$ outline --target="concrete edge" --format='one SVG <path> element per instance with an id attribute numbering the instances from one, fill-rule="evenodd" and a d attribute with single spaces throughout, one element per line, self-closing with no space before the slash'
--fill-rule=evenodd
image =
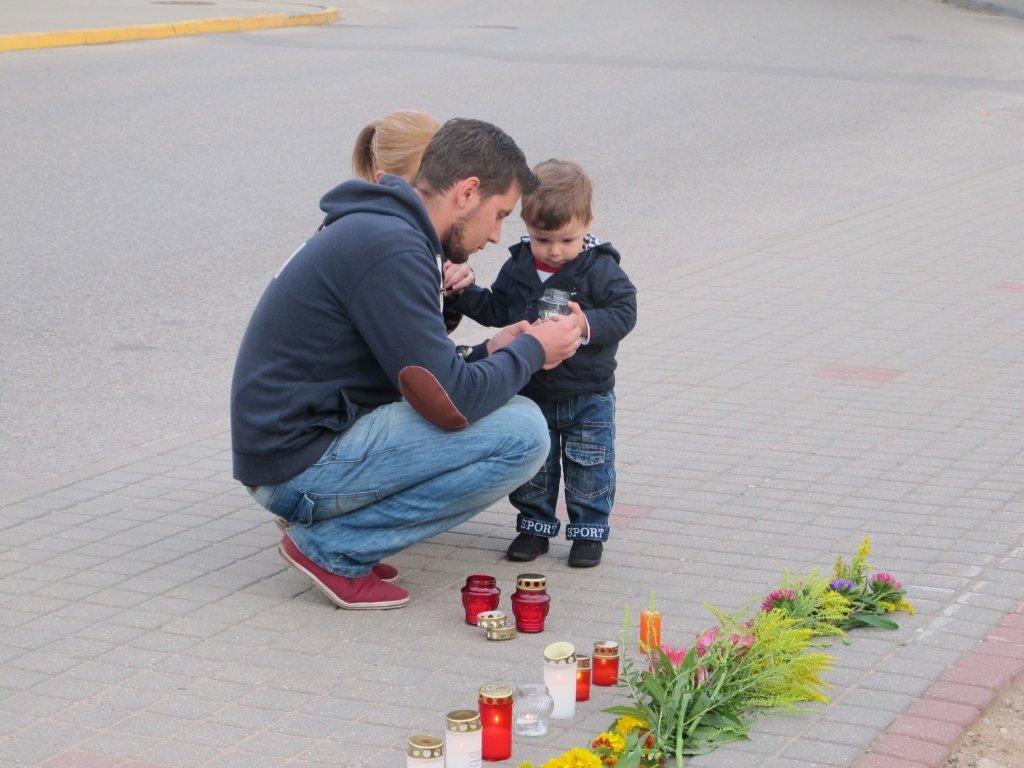
<path id="1" fill-rule="evenodd" d="M 0 492 L 3 499 L 0 503 L 0 510 L 26 500 L 123 467 L 156 455 L 160 455 L 200 440 L 222 434 L 230 429 L 230 419 L 222 419 L 187 432 L 121 452 L 92 463 L 37 481 Z"/>
<path id="2" fill-rule="evenodd" d="M 1007 6 L 997 2 L 990 2 L 986 0 L 940 0 L 944 3 L 988 14 L 1024 20 L 1024 10 L 1019 9 Z"/>
<path id="3" fill-rule="evenodd" d="M 154 24 L 134 25 L 121 27 L 0 35 L 0 52 L 111 43 L 201 34 L 254 31 L 274 28 L 323 24 L 338 21 L 339 9 L 329 6 L 316 6 L 322 9 L 316 12 L 293 14 L 267 14 L 248 17 L 229 17 Z"/>
<path id="4" fill-rule="evenodd" d="M 867 753 L 852 764 L 851 768 L 937 768 L 943 764 L 965 735 L 989 708 L 1024 678 L 1024 603 L 1006 615 L 974 648 L 948 669 L 901 715 L 883 731 Z"/>

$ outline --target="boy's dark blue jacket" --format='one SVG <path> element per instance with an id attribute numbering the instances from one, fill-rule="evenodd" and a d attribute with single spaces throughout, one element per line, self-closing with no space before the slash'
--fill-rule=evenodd
<path id="1" fill-rule="evenodd" d="M 574 356 L 564 361 L 553 370 L 536 372 L 521 393 L 537 401 L 555 401 L 572 395 L 604 392 L 613 388 L 618 342 L 634 328 L 637 316 L 636 289 L 620 266 L 620 253 L 608 243 L 599 243 L 582 251 L 580 255 L 542 283 L 537 273 L 528 239 L 510 247 L 511 256 L 502 267 L 490 290 L 474 285 L 465 289 L 456 305 L 465 315 L 486 326 L 503 326 L 523 320 L 533 323 L 538 317 L 538 303 L 547 288 L 568 291 L 584 312 L 590 329 L 589 343 L 580 347 Z"/>
<path id="2" fill-rule="evenodd" d="M 375 407 L 401 400 L 397 374 L 407 366 L 422 366 L 437 379 L 459 411 L 472 423 L 507 403 L 545 362 L 543 346 L 526 334 L 479 362 L 466 362 L 447 335 L 441 308 L 441 245 L 422 201 L 409 184 L 396 176 L 384 176 L 378 185 L 353 179 L 335 188 L 321 199 L 325 227 L 298 249 L 268 285 L 251 318 L 236 361 L 231 391 L 231 416 L 234 477 L 247 485 L 272 485 L 290 480 L 315 463 L 337 435 Z"/>

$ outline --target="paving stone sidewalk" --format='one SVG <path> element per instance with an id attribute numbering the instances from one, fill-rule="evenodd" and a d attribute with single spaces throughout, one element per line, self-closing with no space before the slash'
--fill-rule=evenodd
<path id="1" fill-rule="evenodd" d="M 835 644 L 834 702 L 804 715 L 761 717 L 750 740 L 689 762 L 693 766 L 847 766 L 898 716 L 1024 597 L 1024 161 L 1016 159 L 900 201 L 883 204 L 669 273 L 640 289 L 641 325 L 622 348 L 618 397 L 619 504 L 604 565 L 590 572 L 567 569 L 564 541 L 534 565 L 549 576 L 553 605 L 546 633 L 491 644 L 460 618 L 459 588 L 468 574 L 484 571 L 499 577 L 505 607 L 519 566 L 501 560 L 514 520 L 507 503 L 394 559 L 414 600 L 405 610 L 378 613 L 338 611 L 278 560 L 276 527 L 231 478 L 227 424 L 127 454 L 0 499 L 0 660 L 0 766 L 402 766 L 404 741 L 413 732 L 441 733 L 445 711 L 473 705 L 478 687 L 492 681 L 540 681 L 540 648 L 562 638 L 583 646 L 618 634 L 624 603 L 642 606 L 653 587 L 665 616 L 664 640 L 679 645 L 713 622 L 702 602 L 736 610 L 773 587 L 783 570 L 826 567 L 871 535 L 876 566 L 899 574 L 919 610 L 897 633 L 858 629 L 849 645 Z M 603 690 L 540 741 L 517 740 L 514 760 L 541 762 L 561 748 L 584 744 L 611 720 L 600 712 L 617 694 Z"/>

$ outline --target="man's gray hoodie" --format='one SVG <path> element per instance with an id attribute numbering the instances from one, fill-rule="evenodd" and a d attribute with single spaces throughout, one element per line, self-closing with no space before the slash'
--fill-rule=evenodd
<path id="1" fill-rule="evenodd" d="M 410 185 L 398 177 L 385 175 L 378 185 L 352 179 L 323 196 L 324 227 L 289 258 L 268 285 L 250 320 L 237 357 L 231 388 L 231 420 L 234 477 L 249 486 L 280 484 L 302 473 L 321 457 L 335 437 L 372 409 L 400 400 L 399 372 L 414 365 L 431 373 L 470 424 L 507 403 L 543 365 L 546 355 L 538 340 L 526 334 L 478 362 L 466 362 L 447 335 L 441 309 L 442 247 L 423 203 Z"/>

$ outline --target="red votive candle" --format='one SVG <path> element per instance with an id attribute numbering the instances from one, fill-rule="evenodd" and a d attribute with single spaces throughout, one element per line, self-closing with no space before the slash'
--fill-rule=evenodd
<path id="1" fill-rule="evenodd" d="M 500 590 L 496 585 L 495 577 L 484 575 L 472 575 L 467 577 L 466 584 L 461 590 L 462 600 L 466 613 L 466 623 L 476 626 L 478 622 L 477 617 L 480 612 L 492 611 L 496 609 L 500 600 Z"/>
<path id="2" fill-rule="evenodd" d="M 576 698 L 576 702 L 588 701 L 590 697 L 591 675 L 591 658 L 588 654 L 576 653 L 577 663 Z"/>
<path id="3" fill-rule="evenodd" d="M 518 631 L 524 633 L 538 633 L 543 631 L 546 617 L 549 611 L 551 598 L 546 594 L 546 577 L 539 574 L 520 574 L 517 578 L 517 588 L 511 599 L 513 611 L 516 621 Z"/>
<path id="4" fill-rule="evenodd" d="M 592 679 L 594 685 L 603 686 L 612 686 L 616 684 L 619 670 L 619 644 L 614 641 L 600 641 L 594 644 Z"/>
<path id="5" fill-rule="evenodd" d="M 505 685 L 488 685 L 480 688 L 478 701 L 480 718 L 482 727 L 482 759 L 486 761 L 500 761 L 509 759 L 512 754 L 513 712 L 513 693 L 511 688 Z"/>

